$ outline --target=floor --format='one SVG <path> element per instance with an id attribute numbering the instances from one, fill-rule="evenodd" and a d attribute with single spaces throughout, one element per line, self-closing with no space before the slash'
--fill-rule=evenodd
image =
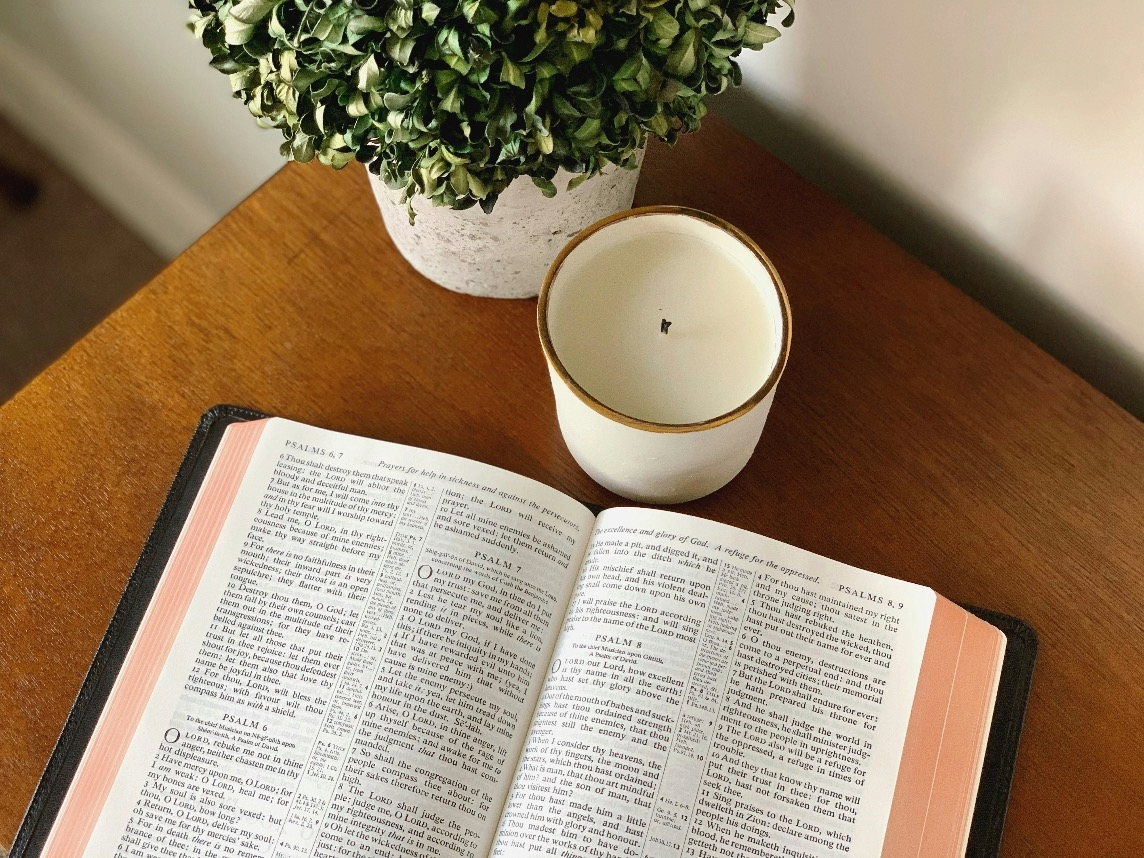
<path id="1" fill-rule="evenodd" d="M 9 398 L 135 292 L 161 269 L 165 261 L 97 202 L 0 115 L 0 403 Z M 28 189 L 35 193 L 34 199 L 26 200 Z"/>

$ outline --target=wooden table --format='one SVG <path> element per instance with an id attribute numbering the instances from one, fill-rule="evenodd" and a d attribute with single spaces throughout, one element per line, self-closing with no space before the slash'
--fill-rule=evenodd
<path id="1" fill-rule="evenodd" d="M 761 532 L 853 564 L 933 586 L 951 598 L 1022 616 L 1038 630 L 1042 645 L 1004 840 L 1005 855 L 1130 855 L 1144 853 L 1144 426 L 774 159 L 715 119 L 674 150 L 652 147 L 636 203 L 676 203 L 709 210 L 743 227 L 769 254 L 787 283 L 794 314 L 793 353 L 759 449 L 743 474 L 721 492 L 682 509 Z M 410 269 L 388 242 L 362 171 L 290 165 L 0 411 L 0 844 L 10 842 L 200 413 L 218 402 L 237 403 L 333 428 L 473 457 L 540 479 L 588 501 L 617 503 L 578 469 L 559 438 L 545 365 L 535 334 L 535 303 L 461 297 L 427 283 Z"/>

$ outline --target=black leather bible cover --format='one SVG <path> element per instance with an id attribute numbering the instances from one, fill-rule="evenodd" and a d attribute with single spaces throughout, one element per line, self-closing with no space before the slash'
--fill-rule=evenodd
<path id="1" fill-rule="evenodd" d="M 1001 630 L 1007 637 L 1006 650 L 966 853 L 969 858 L 992 858 L 999 855 L 1009 796 L 1038 647 L 1038 640 L 1033 628 L 1018 618 L 965 604 L 966 609 Z"/>
<path id="2" fill-rule="evenodd" d="M 23 819 L 10 854 L 11 858 L 30 858 L 40 853 L 124 660 L 225 430 L 232 423 L 262 418 L 266 415 L 238 406 L 218 405 L 204 414 L 193 435 L 180 467 L 130 578 Z"/>

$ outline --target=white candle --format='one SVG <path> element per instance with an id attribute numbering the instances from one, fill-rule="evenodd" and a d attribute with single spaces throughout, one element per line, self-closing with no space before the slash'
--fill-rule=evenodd
<path id="1" fill-rule="evenodd" d="M 639 500 L 667 503 L 699 497 L 725 484 L 744 466 L 756 444 L 789 349 L 790 315 L 782 285 L 772 265 L 750 239 L 726 222 L 700 212 L 672 207 L 651 207 L 614 216 L 581 232 L 553 263 L 542 290 L 538 313 L 541 337 L 553 380 L 561 429 L 575 458 L 593 478 L 619 494 Z"/>

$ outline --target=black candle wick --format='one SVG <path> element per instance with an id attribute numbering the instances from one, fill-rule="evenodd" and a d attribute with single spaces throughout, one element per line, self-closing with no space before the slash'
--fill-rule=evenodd
<path id="1" fill-rule="evenodd" d="M 660 326 L 661 333 L 667 334 L 668 330 L 672 323 L 665 318 L 661 320 L 661 328 Z"/>

